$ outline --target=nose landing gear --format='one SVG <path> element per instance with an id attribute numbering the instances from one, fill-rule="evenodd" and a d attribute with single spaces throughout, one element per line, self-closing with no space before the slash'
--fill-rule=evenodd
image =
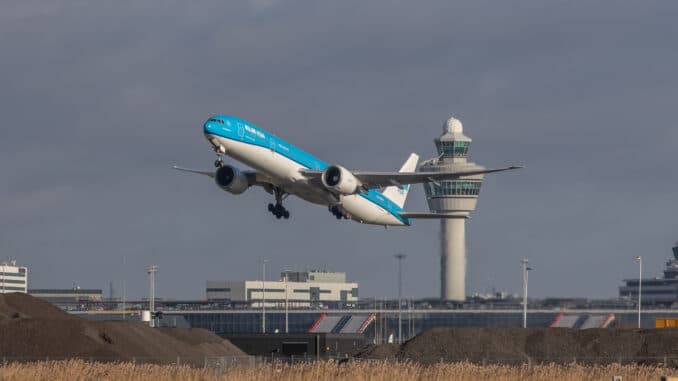
<path id="1" fill-rule="evenodd" d="M 226 152 L 223 146 L 219 145 L 214 145 L 217 142 L 213 142 L 213 150 L 215 153 L 217 157 L 215 161 L 214 162 L 214 166 L 217 168 L 223 166 L 223 162 L 222 155 Z"/>
<path id="2" fill-rule="evenodd" d="M 216 150 L 215 151 L 215 152 L 217 156 L 215 161 L 214 162 L 214 166 L 217 168 L 219 168 L 223 166 L 223 159 L 220 153 Z"/>
<path id="3" fill-rule="evenodd" d="M 285 219 L 289 219 L 290 215 L 289 211 L 282 205 L 282 201 L 288 196 L 282 189 L 276 187 L 274 190 L 276 201 L 275 205 L 271 203 L 268 204 L 268 210 L 278 219 L 284 218 Z"/>

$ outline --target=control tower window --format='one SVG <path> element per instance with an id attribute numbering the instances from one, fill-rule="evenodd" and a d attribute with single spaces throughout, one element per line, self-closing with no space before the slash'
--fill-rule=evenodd
<path id="1" fill-rule="evenodd" d="M 445 157 L 466 157 L 467 155 L 470 142 L 466 141 L 437 141 L 436 144 L 439 154 Z"/>
<path id="2" fill-rule="evenodd" d="M 437 185 L 433 183 L 425 183 L 424 186 L 427 197 L 463 196 L 478 196 L 480 191 L 481 182 L 477 181 L 443 181 Z"/>

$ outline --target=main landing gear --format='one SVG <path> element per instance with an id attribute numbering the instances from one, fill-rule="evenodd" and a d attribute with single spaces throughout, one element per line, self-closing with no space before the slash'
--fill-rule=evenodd
<path id="1" fill-rule="evenodd" d="M 221 156 L 219 154 L 214 162 L 214 166 L 217 168 L 219 168 L 223 166 L 223 160 Z"/>
<path id="2" fill-rule="evenodd" d="M 290 215 L 289 211 L 282 205 L 282 201 L 286 198 L 288 194 L 284 193 L 281 188 L 275 187 L 274 190 L 276 201 L 275 205 L 271 203 L 268 204 L 268 210 L 278 219 L 282 218 L 289 219 Z"/>
<path id="3" fill-rule="evenodd" d="M 346 219 L 348 218 L 343 212 L 339 206 L 335 205 L 330 205 L 332 206 L 328 206 L 328 210 L 337 218 L 335 219 Z"/>

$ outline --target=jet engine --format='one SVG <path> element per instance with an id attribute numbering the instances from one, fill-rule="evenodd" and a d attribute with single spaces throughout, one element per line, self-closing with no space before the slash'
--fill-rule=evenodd
<path id="1" fill-rule="evenodd" d="M 215 175 L 215 183 L 222 189 L 233 194 L 240 194 L 249 188 L 250 185 L 246 175 L 242 173 L 239 169 L 225 164 L 217 169 Z"/>
<path id="2" fill-rule="evenodd" d="M 361 184 L 359 180 L 349 171 L 343 167 L 336 165 L 329 166 L 322 174 L 321 179 L 324 186 L 328 189 L 344 195 L 349 195 L 357 193 Z"/>

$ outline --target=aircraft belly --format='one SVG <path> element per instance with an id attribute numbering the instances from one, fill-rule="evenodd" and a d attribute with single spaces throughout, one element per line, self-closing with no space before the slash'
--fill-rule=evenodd
<path id="1" fill-rule="evenodd" d="M 332 198 L 327 190 L 309 186 L 299 171 L 303 167 L 297 163 L 267 148 L 221 138 L 222 144 L 226 149 L 228 155 L 241 162 L 269 176 L 274 184 L 284 189 L 287 193 L 292 194 L 306 201 L 317 204 L 328 205 L 332 202 Z"/>
<path id="2" fill-rule="evenodd" d="M 269 176 L 277 182 L 283 183 L 287 181 L 292 181 L 293 173 L 298 171 L 299 165 L 289 165 L 294 162 L 287 160 L 280 160 L 281 156 L 267 148 L 228 139 L 220 138 L 222 144 L 226 149 L 227 155 Z"/>
<path id="3" fill-rule="evenodd" d="M 352 195 L 342 197 L 342 206 L 351 217 L 354 220 L 362 223 L 380 225 L 403 225 L 403 223 L 386 210 L 366 199 L 358 195 Z"/>

